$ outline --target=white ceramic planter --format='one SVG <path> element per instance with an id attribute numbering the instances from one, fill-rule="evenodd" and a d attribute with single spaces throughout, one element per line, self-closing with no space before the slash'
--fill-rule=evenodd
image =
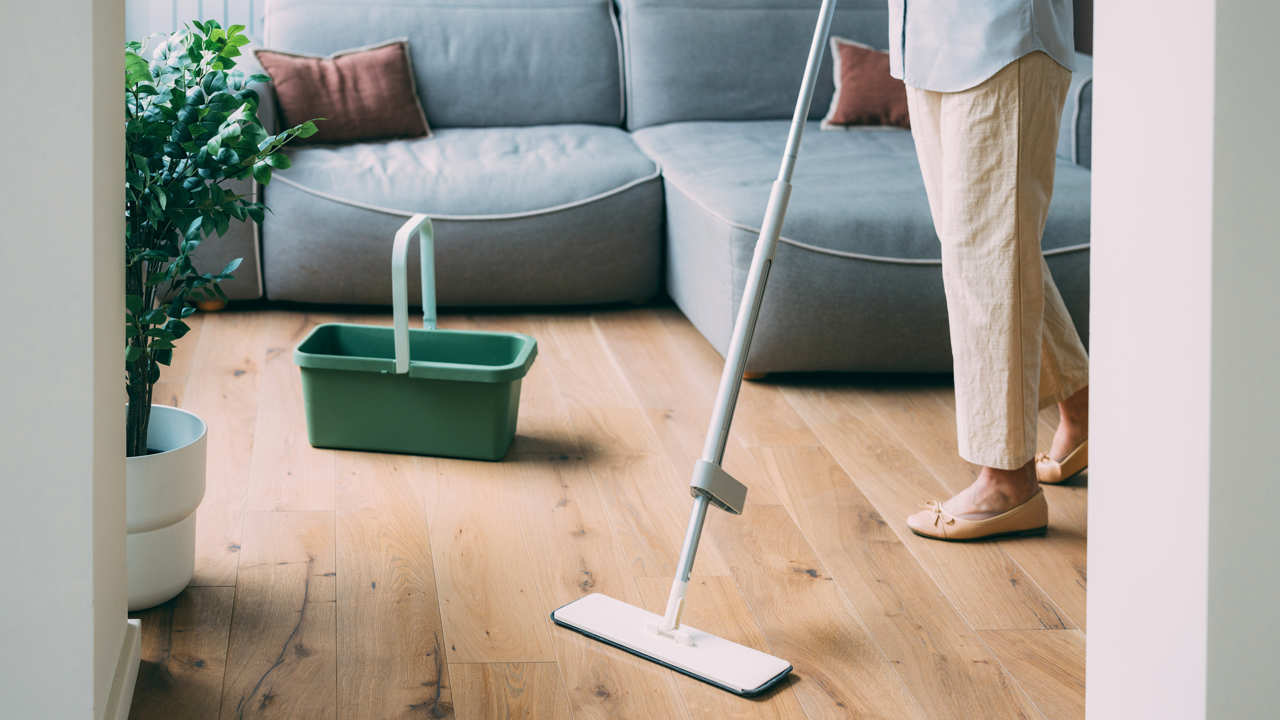
<path id="1" fill-rule="evenodd" d="M 193 575 L 195 547 L 195 512 L 205 493 L 206 425 L 198 416 L 179 408 L 153 404 L 148 433 L 148 447 L 161 452 L 127 459 L 127 567 L 130 611 L 140 610 L 160 604 L 174 597 L 188 585 Z"/>

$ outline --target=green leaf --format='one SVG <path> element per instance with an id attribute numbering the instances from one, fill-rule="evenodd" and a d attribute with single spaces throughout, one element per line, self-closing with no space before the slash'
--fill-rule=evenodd
<path id="1" fill-rule="evenodd" d="M 204 76 L 201 80 L 200 86 L 205 92 L 211 96 L 225 90 L 227 86 L 227 74 L 224 72 L 218 72 L 214 71 Z"/>
<path id="2" fill-rule="evenodd" d="M 269 155 L 265 158 L 265 162 L 272 167 L 278 170 L 288 169 L 291 165 L 290 159 L 285 155 L 281 153 L 277 153 Z"/>
<path id="3" fill-rule="evenodd" d="M 227 279 L 232 277 L 232 273 L 241 265 L 243 258 L 235 258 L 227 263 L 227 264 L 219 274 L 219 277 L 223 279 Z"/>
<path id="4" fill-rule="evenodd" d="M 229 119 L 227 125 L 219 131 L 224 142 L 239 139 L 242 134 L 242 129 L 239 123 L 233 119 Z M 232 104 L 239 102 L 228 93 L 223 96 L 227 97 Z M 239 108 L 235 114 L 243 115 Z"/>
<path id="5" fill-rule="evenodd" d="M 204 220 L 204 216 L 196 216 L 189 224 L 184 234 L 186 238 L 195 238 L 199 236 L 199 232 Z"/>
<path id="6" fill-rule="evenodd" d="M 173 352 L 173 349 L 161 349 L 163 350 L 158 350 L 153 354 L 156 363 L 167 366 L 171 365 Z"/>
<path id="7" fill-rule="evenodd" d="M 126 348 L 125 361 L 130 364 L 135 363 L 142 355 L 142 348 L 135 345 L 128 345 Z"/>
<path id="8" fill-rule="evenodd" d="M 314 121 L 309 120 L 297 126 L 297 136 L 304 139 L 311 137 L 317 133 L 318 129 Z"/>
<path id="9" fill-rule="evenodd" d="M 129 313 L 136 315 L 141 311 L 143 302 L 142 297 L 135 295 L 126 295 L 125 300 L 126 307 Z"/>
<path id="10" fill-rule="evenodd" d="M 259 163 L 254 166 L 253 173 L 254 178 L 260 185 L 266 185 L 270 182 L 272 172 L 270 166 L 264 163 Z"/>
<path id="11" fill-rule="evenodd" d="M 165 325 L 165 330 L 169 332 L 174 339 L 179 339 L 183 337 L 190 331 L 190 327 L 181 320 L 175 318 L 169 320 Z"/>
<path id="12" fill-rule="evenodd" d="M 126 86 L 131 86 L 151 80 L 151 72 L 149 63 L 136 52 L 132 50 L 127 50 L 125 56 L 125 66 Z"/>

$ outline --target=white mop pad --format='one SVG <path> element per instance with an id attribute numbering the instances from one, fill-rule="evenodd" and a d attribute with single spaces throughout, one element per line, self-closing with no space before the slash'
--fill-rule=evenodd
<path id="1" fill-rule="evenodd" d="M 653 630 L 664 620 L 661 616 L 595 592 L 552 612 L 552 619 L 558 624 L 736 694 L 746 696 L 758 695 L 785 677 L 793 667 L 784 660 L 685 625 L 679 629 L 687 635 L 687 644 Z"/>

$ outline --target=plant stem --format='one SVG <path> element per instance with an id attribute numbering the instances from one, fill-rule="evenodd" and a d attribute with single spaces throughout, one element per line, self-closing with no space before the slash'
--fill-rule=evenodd
<path id="1" fill-rule="evenodd" d="M 131 362 L 126 361 L 126 388 L 128 400 L 126 431 L 126 456 L 131 457 L 147 454 L 147 438 L 150 414 L 150 384 L 148 380 L 148 367 L 151 360 L 146 336 L 141 333 L 128 341 L 127 345 L 138 347 L 141 351 L 138 357 Z M 125 268 L 126 294 L 143 295 L 145 277 L 142 263 L 138 262 Z"/>
<path id="2" fill-rule="evenodd" d="M 134 368 L 130 373 L 130 379 L 127 387 L 129 400 L 127 411 L 127 441 L 126 456 L 131 457 L 145 455 L 147 451 L 147 438 L 151 408 L 149 386 L 146 380 L 145 369 Z"/>

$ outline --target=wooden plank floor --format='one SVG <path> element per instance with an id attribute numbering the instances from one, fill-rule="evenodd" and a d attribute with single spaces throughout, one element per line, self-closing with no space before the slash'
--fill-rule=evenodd
<path id="1" fill-rule="evenodd" d="M 168 604 L 142 613 L 144 654 L 133 705 L 133 718 L 641 718 L 1083 718 L 1086 482 L 1046 489 L 1053 513 L 1047 537 L 945 545 L 911 535 L 902 519 L 925 499 L 944 497 L 968 483 L 976 470 L 955 455 L 954 399 L 946 377 L 866 375 L 774 377 L 744 386 L 725 465 L 752 488 L 743 516 L 710 515 L 691 586 L 687 619 L 693 624 L 785 657 L 795 664 L 794 678 L 763 699 L 743 700 L 553 626 L 549 611 L 587 592 L 599 591 L 660 611 L 689 512 L 688 474 L 699 452 L 720 369 L 720 357 L 676 309 L 661 306 L 522 314 L 443 314 L 441 327 L 524 331 L 538 338 L 540 354 L 524 384 L 517 440 L 505 462 L 492 463 L 312 449 L 308 444 L 292 348 L 314 323 L 339 320 L 389 326 L 389 315 L 268 309 L 199 314 L 155 396 L 199 412 L 209 423 L 208 491 L 198 517 L 197 569 L 193 586 Z M 1045 411 L 1040 445 L 1047 447 L 1056 417 Z"/>

